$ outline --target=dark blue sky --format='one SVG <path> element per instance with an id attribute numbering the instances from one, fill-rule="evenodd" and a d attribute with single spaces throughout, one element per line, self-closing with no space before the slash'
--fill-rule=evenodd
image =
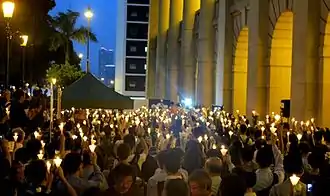
<path id="1" fill-rule="evenodd" d="M 98 51 L 101 46 L 111 49 L 115 48 L 116 21 L 117 10 L 117 0 L 56 0 L 56 7 L 51 12 L 52 16 L 53 15 L 60 11 L 65 11 L 68 9 L 82 13 L 78 21 L 77 26 L 83 25 L 87 26 L 87 21 L 84 16 L 84 12 L 89 5 L 93 9 L 94 15 L 91 24 L 92 31 L 96 34 L 98 39 L 98 43 L 91 43 L 90 56 L 91 54 L 91 71 L 96 74 L 98 73 Z M 82 45 L 75 43 L 75 49 L 77 53 L 84 53 L 84 59 L 82 63 L 82 68 L 85 69 L 86 60 L 85 62 L 86 54 L 86 45 Z"/>

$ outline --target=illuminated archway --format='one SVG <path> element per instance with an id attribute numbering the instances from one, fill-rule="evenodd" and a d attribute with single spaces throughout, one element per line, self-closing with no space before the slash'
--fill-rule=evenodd
<path id="1" fill-rule="evenodd" d="M 323 50 L 323 63 L 321 64 L 321 68 L 320 73 L 322 74 L 321 77 L 321 94 L 320 92 L 321 98 L 321 107 L 320 105 L 321 113 L 321 125 L 329 127 L 330 125 L 330 117 L 329 113 L 330 103 L 330 55 L 330 13 L 327 17 L 324 35 Z"/>
<path id="2" fill-rule="evenodd" d="M 269 76 L 268 99 L 268 112 L 274 112 L 279 113 L 281 100 L 290 99 L 291 91 L 291 78 L 292 56 L 292 47 L 293 25 L 293 13 L 288 11 L 282 13 L 279 17 L 275 25 L 272 37 L 270 52 Z"/>
<path id="3" fill-rule="evenodd" d="M 239 110 L 241 114 L 246 114 L 247 94 L 247 86 L 248 54 L 248 29 L 249 28 L 245 27 L 240 31 L 237 41 L 234 60 L 233 69 L 233 107 L 234 111 Z"/>

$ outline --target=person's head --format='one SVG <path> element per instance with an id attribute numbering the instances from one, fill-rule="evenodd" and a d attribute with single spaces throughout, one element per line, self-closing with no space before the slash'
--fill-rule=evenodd
<path id="1" fill-rule="evenodd" d="M 62 164 L 63 164 L 63 170 L 66 175 L 76 175 L 81 176 L 83 168 L 82 159 L 80 154 L 76 153 L 70 153 L 65 156 L 65 157 Z"/>
<path id="2" fill-rule="evenodd" d="M 87 166 L 92 164 L 91 157 L 88 151 L 84 151 L 83 154 L 82 158 L 82 162 L 84 166 Z"/>
<path id="3" fill-rule="evenodd" d="M 35 161 L 31 161 L 26 167 L 25 170 L 25 174 L 27 182 L 32 184 L 34 186 L 38 186 L 42 185 L 46 180 L 47 182 L 47 168 L 46 163 L 42 160 L 33 160 Z"/>
<path id="4" fill-rule="evenodd" d="M 318 153 L 315 152 L 311 153 L 308 157 L 308 163 L 314 170 L 319 169 L 322 167 L 325 159 L 324 155 L 321 154 L 323 153 Z"/>
<path id="5" fill-rule="evenodd" d="M 303 172 L 303 165 L 301 157 L 298 153 L 298 155 L 294 154 L 288 154 L 288 155 L 284 157 L 283 166 L 284 164 L 284 169 L 287 175 L 290 176 L 294 174 L 297 175 L 302 176 Z"/>
<path id="6" fill-rule="evenodd" d="M 216 149 L 211 149 L 209 150 L 208 150 L 206 154 L 207 158 L 217 157 L 220 158 L 222 157 L 220 151 Z"/>
<path id="7" fill-rule="evenodd" d="M 302 155 L 304 156 L 305 154 L 305 156 L 309 154 L 310 150 L 310 145 L 309 147 L 308 143 L 302 142 L 299 143 L 299 148 Z"/>
<path id="8" fill-rule="evenodd" d="M 129 146 L 130 145 L 128 145 L 125 143 L 121 144 L 120 144 L 117 149 L 117 156 L 119 160 L 119 161 L 123 161 L 127 160 L 130 154 L 131 150 Z"/>
<path id="9" fill-rule="evenodd" d="M 114 183 L 114 187 L 117 192 L 121 194 L 123 194 L 129 191 L 133 183 L 134 175 L 134 171 L 132 167 L 128 165 L 124 164 L 118 164 L 120 165 L 116 166 L 112 172 L 113 176 Z"/>
<path id="10" fill-rule="evenodd" d="M 164 169 L 166 157 L 166 151 L 162 151 L 158 153 L 156 157 L 157 162 L 158 166 L 162 169 Z"/>
<path id="11" fill-rule="evenodd" d="M 16 100 L 21 103 L 23 103 L 25 99 L 25 94 L 23 90 L 19 89 L 16 91 L 15 91 L 13 96 L 15 99 Z"/>
<path id="12" fill-rule="evenodd" d="M 18 137 L 16 142 L 19 143 L 23 143 L 24 142 L 25 134 L 25 132 L 21 129 L 23 128 L 17 127 L 19 128 L 15 128 L 12 130 L 13 134 L 13 136 L 16 132 Z"/>
<path id="13" fill-rule="evenodd" d="M 265 145 L 258 150 L 256 158 L 256 162 L 257 162 L 260 168 L 266 168 L 270 166 L 273 162 L 273 154 L 271 146 L 267 145 Z"/>
<path id="14" fill-rule="evenodd" d="M 204 170 L 200 169 L 201 170 L 196 170 L 190 174 L 188 182 L 189 182 L 191 196 L 207 196 L 211 195 L 212 180 L 211 179 L 208 173 Z"/>
<path id="15" fill-rule="evenodd" d="M 250 147 L 246 147 L 242 149 L 242 159 L 244 163 L 251 162 L 253 160 L 254 154 L 254 149 Z"/>
<path id="16" fill-rule="evenodd" d="M 322 143 L 323 137 L 323 131 L 316 131 L 314 134 L 314 138 L 315 142 L 319 144 Z"/>
<path id="17" fill-rule="evenodd" d="M 207 172 L 211 175 L 219 175 L 220 177 L 222 170 L 222 160 L 220 158 L 216 157 L 214 157 L 207 159 L 207 160 L 205 164 L 205 168 Z"/>
<path id="18" fill-rule="evenodd" d="M 189 189 L 187 184 L 184 180 L 180 179 L 171 179 L 166 182 L 165 189 L 165 196 L 188 196 L 189 194 Z"/>
<path id="19" fill-rule="evenodd" d="M 247 132 L 247 126 L 245 124 L 241 124 L 240 127 L 240 133 L 242 134 L 246 134 Z"/>
<path id="20" fill-rule="evenodd" d="M 173 174 L 177 173 L 181 166 L 181 161 L 180 156 L 175 150 L 171 149 L 169 150 L 168 150 L 165 156 L 166 156 L 165 162 L 164 163 L 165 169 L 167 173 Z"/>
<path id="21" fill-rule="evenodd" d="M 36 159 L 37 157 L 37 156 L 42 148 L 42 144 L 41 144 L 40 140 L 34 139 L 32 139 L 28 141 L 26 145 L 26 149 L 30 159 Z"/>
<path id="22" fill-rule="evenodd" d="M 8 90 L 7 89 L 4 93 L 4 96 L 8 102 L 11 98 L 11 92 Z"/>
<path id="23" fill-rule="evenodd" d="M 136 141 L 135 136 L 131 134 L 127 134 L 129 135 L 125 135 L 123 139 L 124 143 L 128 145 L 132 151 L 135 147 L 136 143 Z"/>
<path id="24" fill-rule="evenodd" d="M 221 195 L 226 196 L 244 196 L 245 193 L 247 189 L 245 182 L 242 177 L 235 174 L 230 174 L 222 179 L 220 186 L 220 189 Z"/>

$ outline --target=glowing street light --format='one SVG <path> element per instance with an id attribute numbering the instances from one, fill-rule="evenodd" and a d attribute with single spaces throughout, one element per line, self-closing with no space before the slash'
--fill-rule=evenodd
<path id="1" fill-rule="evenodd" d="M 22 40 L 22 42 L 20 46 L 26 47 L 28 42 L 28 35 L 21 35 L 20 37 Z"/>
<path id="2" fill-rule="evenodd" d="M 94 13 L 92 11 L 90 7 L 87 7 L 89 8 L 85 11 L 84 16 L 89 20 L 93 17 Z"/>
<path id="3" fill-rule="evenodd" d="M 79 53 L 78 56 L 81 60 L 83 58 L 83 54 L 81 53 Z"/>
<path id="4" fill-rule="evenodd" d="M 111 79 L 110 84 L 114 84 L 114 81 L 112 80 Z"/>
<path id="5" fill-rule="evenodd" d="M 4 17 L 6 20 L 6 25 L 7 43 L 7 59 L 5 72 L 6 80 L 5 78 L 6 84 L 5 82 L 6 88 L 9 86 L 9 77 L 10 59 L 10 42 L 12 38 L 10 24 L 10 20 L 13 16 L 13 15 L 15 8 L 15 4 L 14 2 L 9 0 L 5 0 L 2 4 L 2 8 Z"/>
<path id="6" fill-rule="evenodd" d="M 9 19 L 13 17 L 13 15 L 15 7 L 15 3 L 11 1 L 4 1 L 2 4 L 3 13 L 4 17 L 5 18 Z"/>
<path id="7" fill-rule="evenodd" d="M 90 53 L 90 23 L 93 16 L 94 15 L 90 7 L 88 7 L 88 8 L 85 12 L 84 14 L 87 19 L 88 23 L 87 41 L 87 51 L 86 66 L 87 72 L 90 72 L 90 57 L 89 59 Z"/>

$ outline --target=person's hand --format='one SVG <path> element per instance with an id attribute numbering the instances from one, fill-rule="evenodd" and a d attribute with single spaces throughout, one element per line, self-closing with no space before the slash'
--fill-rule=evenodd
<path id="1" fill-rule="evenodd" d="M 92 164 L 97 164 L 97 156 L 95 152 L 90 152 L 90 155 Z"/>
<path id="2" fill-rule="evenodd" d="M 63 180 L 61 181 L 65 180 L 65 178 L 63 170 L 61 167 L 58 167 L 58 169 L 57 167 L 55 171 L 56 175 L 61 179 L 59 180 Z"/>
<path id="3" fill-rule="evenodd" d="M 46 174 L 48 175 L 47 178 L 47 189 L 50 190 L 52 186 L 53 182 L 54 176 L 52 172 Z"/>

